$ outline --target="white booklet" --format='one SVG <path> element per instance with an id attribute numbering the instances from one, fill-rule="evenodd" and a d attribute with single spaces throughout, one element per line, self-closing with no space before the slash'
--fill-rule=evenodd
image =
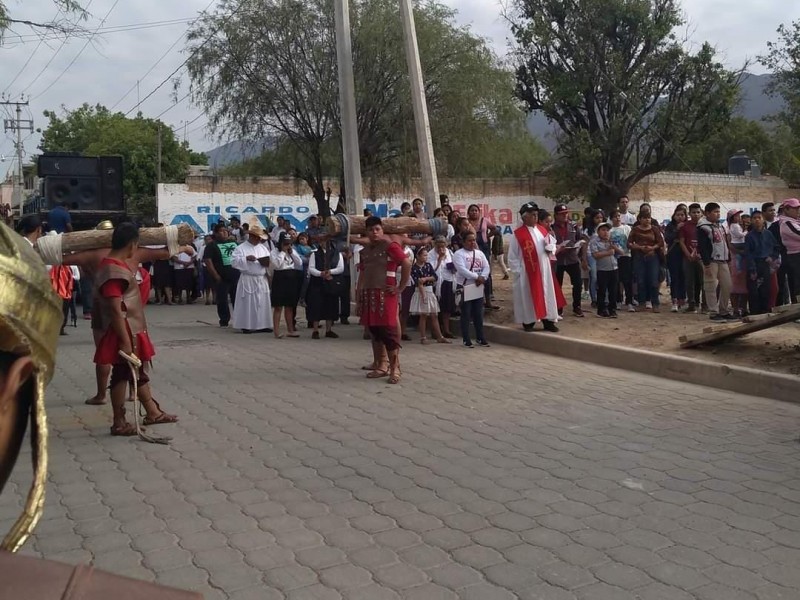
<path id="1" fill-rule="evenodd" d="M 484 297 L 484 287 L 472 283 L 464 286 L 464 301 L 467 302 L 479 299 Z"/>

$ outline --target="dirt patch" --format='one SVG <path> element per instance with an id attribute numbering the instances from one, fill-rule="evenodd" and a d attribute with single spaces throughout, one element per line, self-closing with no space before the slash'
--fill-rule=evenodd
<path id="1" fill-rule="evenodd" d="M 679 336 L 702 333 L 703 329 L 711 325 L 707 315 L 677 314 L 669 312 L 669 291 L 662 287 L 662 302 L 668 303 L 658 315 L 650 312 L 630 313 L 621 310 L 619 319 L 602 319 L 597 317 L 588 300 L 583 303 L 585 318 L 575 318 L 568 307 L 565 311 L 565 318 L 559 324 L 561 335 L 613 345 L 673 354 L 681 356 L 796 375 L 800 375 L 800 324 L 792 323 L 755 333 L 711 347 L 688 350 L 679 349 Z M 511 296 L 511 281 L 499 279 L 494 282 L 496 303 L 502 308 L 487 315 L 488 323 L 514 326 L 513 304 Z M 569 302 L 571 297 L 569 286 L 566 282 L 564 292 Z"/>

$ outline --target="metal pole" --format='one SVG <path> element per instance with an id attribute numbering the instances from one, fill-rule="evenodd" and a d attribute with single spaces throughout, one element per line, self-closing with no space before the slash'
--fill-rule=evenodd
<path id="1" fill-rule="evenodd" d="M 406 52 L 412 96 L 412 102 L 417 142 L 420 161 L 420 167 L 426 211 L 428 218 L 432 217 L 439 200 L 438 181 L 431 136 L 429 119 L 416 34 L 412 0 L 400 0 L 400 10 L 403 23 Z"/>
<path id="2" fill-rule="evenodd" d="M 18 187 L 16 193 L 16 197 L 21 215 L 23 207 L 24 184 L 23 161 L 22 127 L 21 120 L 21 105 L 17 103 L 16 110 L 17 150 L 17 181 Z"/>
<path id="3" fill-rule="evenodd" d="M 158 186 L 161 180 L 162 170 L 162 132 L 161 125 L 159 122 L 158 129 L 157 152 L 157 168 L 156 191 L 157 196 Z"/>
<path id="4" fill-rule="evenodd" d="M 349 0 L 334 0 L 335 14 L 336 43 L 339 89 L 339 100 L 343 149 L 343 158 L 347 214 L 361 214 L 363 209 L 362 182 L 355 96 L 350 18 L 349 13 Z"/>

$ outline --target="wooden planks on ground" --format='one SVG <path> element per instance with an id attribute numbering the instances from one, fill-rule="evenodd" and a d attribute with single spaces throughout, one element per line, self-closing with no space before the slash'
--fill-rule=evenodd
<path id="1" fill-rule="evenodd" d="M 792 322 L 800 318 L 800 305 L 789 305 L 776 308 L 772 314 L 747 317 L 743 323 L 706 327 L 698 334 L 679 336 L 680 348 L 690 348 L 724 341 Z"/>

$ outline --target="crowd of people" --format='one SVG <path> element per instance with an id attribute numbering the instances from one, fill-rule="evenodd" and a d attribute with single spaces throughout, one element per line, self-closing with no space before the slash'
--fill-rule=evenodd
<path id="1" fill-rule="evenodd" d="M 565 274 L 570 277 L 573 315 L 582 319 L 585 315 L 582 304 L 585 289 L 598 318 L 617 318 L 619 310 L 660 312 L 662 288 L 668 286 L 672 313 L 708 314 L 712 321 L 735 321 L 748 316 L 769 313 L 775 306 L 796 303 L 800 294 L 800 200 L 792 198 L 779 204 L 766 203 L 758 210 L 747 213 L 737 209 L 728 210 L 724 222 L 719 203 L 677 205 L 669 221 L 658 224 L 648 203 L 641 204 L 638 214 L 630 213 L 628 197 L 622 197 L 617 208 L 607 212 L 587 207 L 582 223 L 571 221 L 569 207 L 556 204 L 553 215 L 541 209 L 537 217 L 529 217 L 528 222 L 535 224 L 545 238 L 540 245 L 549 258 L 559 304 L 558 319 L 563 318 L 564 301 L 560 290 Z M 517 320 L 527 330 L 533 330 L 533 315 L 544 322 L 545 329 L 554 330 L 551 319 L 541 319 L 542 314 L 553 314 L 543 307 L 533 314 L 523 306 L 527 298 L 527 283 L 517 276 L 522 270 L 512 266 L 515 277 L 515 309 Z M 551 280 L 550 276 L 541 278 L 546 288 Z M 509 266 L 518 263 L 509 253 Z"/>
<path id="2" fill-rule="evenodd" d="M 748 213 L 731 209 L 723 222 L 719 203 L 677 205 L 669 222 L 658 223 L 647 203 L 634 215 L 625 196 L 609 213 L 587 207 L 582 222 L 571 220 L 569 207 L 558 203 L 551 214 L 528 201 L 518 210 L 522 224 L 514 230 L 507 252 L 499 229 L 472 204 L 464 217 L 444 199 L 434 215 L 444 220 L 434 228 L 441 233 L 385 234 L 385 221 L 366 212 L 366 236 L 329 237 L 317 216 L 310 217 L 306 231 L 298 232 L 282 217 L 269 230 L 233 219 L 216 223 L 210 236 L 199 236 L 194 244 L 170 253 L 166 248 L 139 247 L 136 225 L 101 223 L 97 229 L 113 229 L 112 248 L 63 257 L 63 264 L 50 269 L 51 283 L 63 301 L 62 335 L 79 286 L 91 281 L 92 291 L 81 300 L 91 321 L 96 344 L 97 394 L 87 403 L 104 404 L 109 381 L 114 412 L 113 435 L 134 435 L 137 430 L 125 420 L 125 387 L 131 382 L 130 365 L 117 356 L 135 354 L 146 363 L 155 353 L 147 335 L 144 307 L 148 302 L 167 304 L 215 303 L 220 327 L 235 327 L 246 334 L 269 332 L 279 339 L 301 337 L 297 317 L 302 309 L 312 339 L 338 339 L 334 324 L 349 324 L 352 292 L 365 338 L 372 341 L 374 361 L 365 367 L 369 379 L 388 377 L 390 384 L 400 381 L 399 352 L 403 341 L 410 341 L 409 321 L 416 321 L 420 343 L 450 344 L 456 336 L 451 329 L 451 317 L 460 316 L 460 332 L 464 348 L 489 347 L 483 325 L 484 313 L 498 308 L 494 300 L 493 276 L 512 279 L 514 319 L 528 333 L 540 322 L 546 332 L 558 332 L 568 302 L 561 289 L 566 274 L 571 282 L 572 317 L 584 318 L 584 289 L 598 318 L 617 318 L 620 310 L 659 312 L 663 285 L 668 285 L 672 312 L 708 313 L 713 321 L 727 321 L 769 312 L 775 305 L 797 303 L 800 292 L 800 200 L 794 198 Z M 150 392 L 146 371 L 138 371 L 138 391 L 149 425 L 174 422 L 178 418 L 163 411 Z M 36 216 L 22 219 L 17 230 L 34 248 L 45 229 Z M 421 199 L 402 206 L 400 215 L 427 222 Z M 58 228 L 69 231 L 68 220 Z"/>
<path id="3" fill-rule="evenodd" d="M 462 216 L 444 197 L 433 216 L 447 220 L 447 227 L 436 238 L 423 233 L 391 237 L 401 245 L 412 266 L 408 285 L 399 292 L 399 324 L 401 341 L 411 341 L 409 322 L 418 324 L 419 342 L 448 343 L 456 337 L 451 329 L 451 316 L 460 317 L 460 336 L 467 347 L 473 347 L 472 330 L 478 345 L 488 345 L 483 330 L 484 313 L 499 309 L 494 297 L 493 280 L 512 278 L 515 321 L 531 332 L 538 321 L 546 331 L 556 332 L 568 303 L 573 317 L 584 318 L 586 300 L 599 318 L 618 318 L 620 312 L 662 311 L 662 289 L 672 312 L 707 313 L 713 321 L 727 321 L 770 311 L 775 306 L 794 302 L 798 294 L 800 250 L 800 201 L 791 198 L 776 206 L 770 203 L 751 213 L 731 209 L 723 222 L 719 204 L 677 204 L 670 221 L 659 223 L 646 203 L 640 206 L 637 215 L 629 210 L 629 199 L 622 196 L 617 207 L 607 212 L 587 207 L 582 220 L 572 220 L 573 210 L 559 203 L 551 213 L 527 202 L 519 213 L 522 223 L 506 248 L 497 226 L 473 203 Z M 277 338 L 299 338 L 298 315 L 304 315 L 313 339 L 338 337 L 334 325 L 349 324 L 353 284 L 365 238 L 353 238 L 349 242 L 327 238 L 317 216 L 310 217 L 305 231 L 297 231 L 280 216 L 269 231 L 234 219 L 219 222 L 210 235 L 198 237 L 194 246 L 171 258 L 144 265 L 152 274 L 154 304 L 216 304 L 219 326 L 241 329 L 244 333 L 269 332 Z M 421 198 L 401 206 L 400 215 L 427 221 Z M 566 275 L 570 285 L 570 303 L 561 291 Z M 537 266 L 523 250 L 534 247 Z"/>

